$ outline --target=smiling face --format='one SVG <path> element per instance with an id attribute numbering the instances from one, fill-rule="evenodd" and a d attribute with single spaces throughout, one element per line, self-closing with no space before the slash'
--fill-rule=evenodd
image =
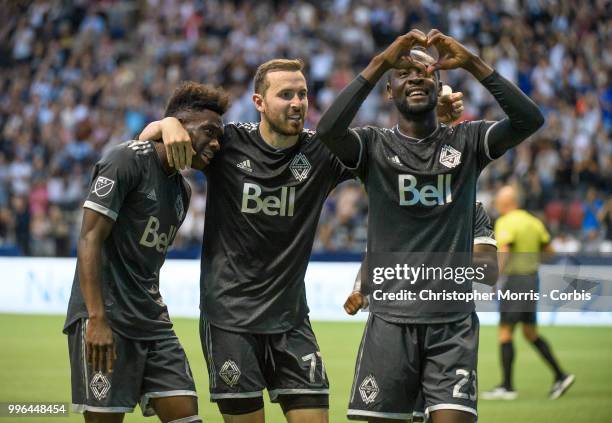
<path id="1" fill-rule="evenodd" d="M 428 74 L 426 70 L 428 65 L 436 61 L 425 52 L 418 50 L 412 50 L 410 54 L 413 64 L 406 68 L 392 70 L 390 76 L 387 86 L 387 91 L 389 96 L 393 101 L 399 112 L 405 117 L 418 116 L 430 113 L 436 108 L 441 87 L 437 74 Z"/>
<path id="2" fill-rule="evenodd" d="M 305 77 L 301 71 L 288 71 L 280 70 L 268 72 L 266 76 L 268 87 L 262 94 L 254 94 L 253 97 L 257 110 L 260 112 L 262 121 L 265 121 L 273 131 L 285 136 L 293 136 L 298 135 L 303 131 L 305 117 L 308 109 L 307 89 Z"/>
<path id="3" fill-rule="evenodd" d="M 207 166 L 214 155 L 220 148 L 220 141 L 223 135 L 223 124 L 221 115 L 211 110 L 204 110 L 202 111 L 189 111 L 181 112 L 177 117 L 181 122 L 185 129 L 189 134 L 193 148 L 196 152 L 193 158 L 192 167 L 199 170 L 203 170 Z"/>

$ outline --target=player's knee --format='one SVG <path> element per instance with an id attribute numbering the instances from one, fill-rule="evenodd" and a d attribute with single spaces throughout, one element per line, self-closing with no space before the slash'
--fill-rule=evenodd
<path id="1" fill-rule="evenodd" d="M 169 421 L 166 423 L 201 423 L 204 421 L 198 415 L 195 415 L 191 416 Z"/>
<path id="2" fill-rule="evenodd" d="M 538 339 L 538 335 L 537 330 L 533 325 L 523 325 L 523 334 L 526 339 L 531 342 L 533 342 L 537 340 Z"/>
<path id="3" fill-rule="evenodd" d="M 510 342 L 513 340 L 513 336 L 512 332 L 500 332 L 499 335 L 499 342 L 501 343 L 505 343 Z"/>
<path id="4" fill-rule="evenodd" d="M 278 395 L 278 401 L 285 415 L 290 411 L 304 409 L 329 409 L 329 396 L 325 394 L 315 394 L 313 395 Z"/>
<path id="5" fill-rule="evenodd" d="M 261 397 L 257 397 L 253 398 L 238 398 L 220 399 L 216 401 L 220 412 L 225 415 L 241 415 L 251 413 L 259 410 L 264 407 L 263 398 Z"/>
<path id="6" fill-rule="evenodd" d="M 500 343 L 504 343 L 512 341 L 513 337 L 513 327 L 509 325 L 503 325 L 499 327 L 498 338 Z"/>

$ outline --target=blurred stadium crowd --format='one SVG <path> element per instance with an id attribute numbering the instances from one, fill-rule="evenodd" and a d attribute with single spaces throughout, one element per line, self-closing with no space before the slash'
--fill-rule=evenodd
<path id="1" fill-rule="evenodd" d="M 224 1 L 218 0 L 182 1 L 177 0 L 91 1 L 36 0 L 4 3 L 0 15 L 0 253 L 65 257 L 73 252 L 80 225 L 80 206 L 88 188 L 90 168 L 108 147 L 136 136 L 148 121 L 160 118 L 171 91 L 183 79 L 223 85 L 234 101 L 225 121 L 256 121 L 258 117 L 251 103 L 251 79 L 258 64 L 275 57 L 299 57 L 306 61 L 310 106 L 306 127 L 314 128 L 322 112 L 377 51 L 410 28 L 437 28 L 463 42 L 517 84 L 541 106 L 547 118 L 546 126 L 530 139 L 489 166 L 480 178 L 478 196 L 495 218 L 492 199 L 497 188 L 506 182 L 520 186 L 525 208 L 544 218 L 553 235 L 556 250 L 570 252 L 612 251 L 612 142 L 612 3 L 608 1 L 490 0 L 439 1 L 431 0 Z M 363 252 L 366 240 L 367 208 L 365 193 L 356 181 L 340 186 L 326 201 L 314 252 Z M 442 74 L 455 91 L 463 91 L 466 111 L 462 119 L 499 118 L 501 111 L 477 81 L 463 71 Z M 206 189 L 204 176 L 190 173 L 195 189 L 189 214 L 174 243 L 178 251 L 197 251 L 203 230 Z M 393 109 L 380 86 L 365 102 L 353 125 L 372 124 L 389 127 L 394 123 Z"/>

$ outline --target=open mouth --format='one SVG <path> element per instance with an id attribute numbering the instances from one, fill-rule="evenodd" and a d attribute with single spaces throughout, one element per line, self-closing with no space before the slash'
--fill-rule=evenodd
<path id="1" fill-rule="evenodd" d="M 300 115 L 290 115 L 286 118 L 288 118 L 288 120 L 296 122 L 300 122 L 302 120 L 302 116 Z"/>
<path id="2" fill-rule="evenodd" d="M 408 90 L 406 95 L 407 97 L 412 99 L 413 98 L 418 99 L 427 97 L 428 93 L 426 89 L 417 88 L 419 89 L 414 89 Z"/>

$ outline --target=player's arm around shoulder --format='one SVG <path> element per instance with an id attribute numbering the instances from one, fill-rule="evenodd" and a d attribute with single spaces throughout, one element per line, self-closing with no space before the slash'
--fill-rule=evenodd
<path id="1" fill-rule="evenodd" d="M 189 134 L 178 119 L 174 117 L 167 117 L 161 120 L 149 123 L 141 133 L 138 138 L 140 140 L 162 140 L 165 147 L 169 165 L 177 169 L 183 169 L 191 167 L 192 158 L 195 153 Z"/>
<path id="2" fill-rule="evenodd" d="M 463 97 L 463 92 L 453 92 L 451 87 L 445 84 L 442 88 L 441 94 L 438 99 L 438 103 L 436 107 L 436 113 L 440 122 L 448 126 L 452 126 L 454 122 L 460 118 L 464 110 Z"/>

